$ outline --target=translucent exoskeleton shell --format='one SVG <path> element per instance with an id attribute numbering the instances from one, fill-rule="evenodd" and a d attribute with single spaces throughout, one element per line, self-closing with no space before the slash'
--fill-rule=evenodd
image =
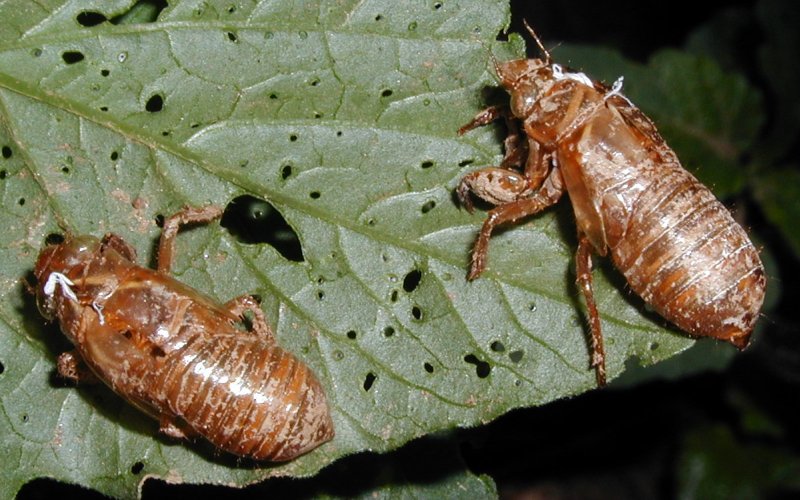
<path id="1" fill-rule="evenodd" d="M 258 304 L 248 295 L 222 305 L 169 276 L 177 229 L 187 222 L 205 222 L 219 217 L 222 212 L 216 206 L 185 210 L 166 220 L 159 248 L 158 271 L 136 265 L 134 249 L 113 233 L 101 238 L 67 235 L 62 243 L 45 246 L 35 265 L 37 305 L 47 318 L 55 318 L 76 349 L 59 357 L 58 367 L 60 375 L 77 380 L 97 377 L 123 398 L 160 421 L 160 431 L 174 437 L 202 436 L 222 450 L 257 460 L 286 461 L 304 453 L 333 438 L 334 430 L 323 388 L 308 366 L 278 346 Z M 242 315 L 249 310 L 252 316 L 250 332 L 242 326 Z"/>
<path id="2" fill-rule="evenodd" d="M 764 299 L 766 278 L 758 253 L 744 230 L 712 193 L 684 168 L 648 118 L 621 93 L 621 78 L 611 88 L 552 62 L 550 56 L 529 28 L 545 55 L 545 59 L 520 59 L 496 64 L 496 72 L 511 98 L 509 107 L 489 107 L 458 132 L 462 133 L 500 118 L 506 119 L 509 130 L 503 164 L 473 172 L 463 177 L 456 191 L 462 204 L 472 211 L 471 193 L 496 206 L 485 221 L 473 251 L 469 279 L 475 279 L 485 270 L 490 234 L 497 225 L 517 221 L 555 204 L 567 192 L 576 218 L 579 245 L 576 256 L 577 281 L 588 307 L 592 345 L 592 365 L 596 370 L 598 385 L 605 385 L 605 358 L 600 321 L 592 291 L 591 254 L 609 255 L 632 289 L 662 316 L 691 335 L 712 337 L 729 342 L 741 349 L 747 345 Z"/>

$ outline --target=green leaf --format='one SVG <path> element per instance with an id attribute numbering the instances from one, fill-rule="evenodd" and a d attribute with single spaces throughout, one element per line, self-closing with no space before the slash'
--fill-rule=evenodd
<path id="1" fill-rule="evenodd" d="M 797 221 L 800 216 L 800 205 L 798 201 L 800 197 L 800 173 L 794 165 L 761 174 L 753 179 L 754 188 L 753 193 L 768 220 L 778 229 L 796 256 L 800 256 L 800 231 L 797 226 Z"/>
<path id="2" fill-rule="evenodd" d="M 800 101 L 797 90 L 800 85 L 800 77 L 796 68 L 796 56 L 800 48 L 800 34 L 795 28 L 800 10 L 798 3 L 781 0 L 762 0 L 756 4 L 756 13 L 761 25 L 764 41 L 758 52 L 760 67 L 773 98 L 771 126 L 759 152 L 767 164 L 783 163 L 795 150 L 800 132 Z"/>
<path id="3" fill-rule="evenodd" d="M 676 472 L 678 498 L 722 499 L 741 498 L 764 498 L 779 492 L 796 492 L 800 486 L 800 459 L 783 446 L 770 445 L 768 441 L 761 443 L 756 440 L 742 442 L 729 429 L 718 425 L 700 429 L 689 434 L 681 445 L 682 450 L 677 462 Z"/>
<path id="4" fill-rule="evenodd" d="M 485 213 L 468 214 L 455 204 L 452 190 L 467 170 L 498 162 L 501 151 L 500 128 L 486 127 L 459 138 L 455 131 L 486 105 L 483 90 L 495 86 L 489 53 L 502 60 L 523 55 L 521 40 L 494 41 L 509 20 L 508 6 L 499 1 L 423 2 L 412 4 L 376 1 L 236 2 L 174 1 L 150 23 L 151 14 L 129 13 L 137 2 L 5 2 L 0 7 L 0 179 L 5 230 L 0 238 L 0 273 L 5 284 L 0 312 L 0 450 L 5 456 L 0 496 L 9 497 L 32 477 L 48 477 L 81 484 L 114 496 L 133 496 L 146 476 L 177 482 L 243 485 L 275 476 L 309 476 L 343 456 L 367 450 L 383 452 L 440 430 L 479 425 L 515 408 L 538 405 L 594 388 L 583 311 L 571 266 L 575 246 L 572 213 L 568 203 L 492 238 L 489 271 L 471 284 L 464 280 L 470 249 Z M 337 433 L 335 440 L 288 464 L 245 466 L 202 447 L 157 436 L 157 424 L 103 387 L 66 387 L 54 378 L 54 360 L 68 345 L 55 326 L 43 323 L 24 284 L 47 234 L 66 231 L 99 235 L 113 230 L 136 248 L 143 263 L 152 262 L 157 216 L 176 212 L 182 205 L 225 204 L 243 193 L 267 200 L 299 235 L 303 261 L 290 261 L 269 244 L 246 244 L 215 224 L 180 234 L 176 277 L 222 301 L 247 293 L 259 294 L 281 345 L 295 353 L 315 371 L 326 388 Z M 595 293 L 602 315 L 610 376 L 620 375 L 631 356 L 647 366 L 692 346 L 689 338 L 669 330 L 628 293 L 617 271 L 601 266 L 595 273 Z M 116 21 L 84 26 L 76 19 L 90 11 Z"/>
<path id="5" fill-rule="evenodd" d="M 740 191 L 747 180 L 747 171 L 741 163 L 743 153 L 750 151 L 764 123 L 761 95 L 740 74 L 725 73 L 710 59 L 666 49 L 655 54 L 645 66 L 624 60 L 616 53 L 608 50 L 562 44 L 553 54 L 556 59 L 562 59 L 588 73 L 590 77 L 611 83 L 623 75 L 625 95 L 653 120 L 669 145 L 676 151 L 684 167 L 695 175 L 721 198 L 726 198 Z"/>

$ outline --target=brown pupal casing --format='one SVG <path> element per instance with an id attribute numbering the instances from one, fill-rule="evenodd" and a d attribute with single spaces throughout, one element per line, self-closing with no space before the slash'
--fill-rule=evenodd
<path id="1" fill-rule="evenodd" d="M 114 234 L 100 240 L 91 236 L 67 236 L 63 242 L 43 248 L 35 265 L 37 305 L 45 317 L 56 319 L 76 350 L 59 358 L 59 369 L 64 376 L 74 377 L 73 359 L 82 360 L 94 374 L 120 396 L 160 421 L 161 431 L 176 437 L 202 436 L 222 450 L 256 460 L 287 461 L 331 439 L 334 433 L 324 391 L 309 367 L 276 344 L 254 300 L 246 296 L 223 306 L 162 272 L 138 266 L 132 248 Z M 247 309 L 254 311 L 254 332 L 243 328 L 240 314 Z"/>
<path id="2" fill-rule="evenodd" d="M 682 166 L 649 119 L 621 93 L 622 78 L 610 87 L 551 62 L 549 54 L 537 39 L 546 59 L 521 59 L 496 64 L 497 75 L 510 96 L 510 109 L 489 108 L 460 130 L 460 134 L 501 117 L 510 125 L 503 165 L 472 172 L 463 178 L 457 191 L 463 205 L 472 211 L 471 193 L 495 205 L 484 224 L 474 250 L 469 279 L 475 279 L 485 268 L 489 236 L 495 226 L 530 216 L 557 202 L 565 191 L 569 195 L 578 226 L 577 279 L 588 305 L 594 361 L 599 385 L 605 384 L 605 364 L 600 322 L 594 302 L 591 277 L 591 254 L 609 255 L 632 289 L 662 316 L 689 334 L 728 341 L 740 349 L 746 347 L 764 299 L 766 277 L 757 251 L 742 228 L 714 195 Z"/>

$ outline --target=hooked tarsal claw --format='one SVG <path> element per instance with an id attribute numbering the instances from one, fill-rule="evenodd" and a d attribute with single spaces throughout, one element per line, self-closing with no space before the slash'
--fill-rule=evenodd
<path id="1" fill-rule="evenodd" d="M 459 184 L 456 190 L 456 193 L 460 204 L 471 214 L 474 212 L 474 205 L 471 198 L 471 188 L 469 184 L 462 180 Z"/>

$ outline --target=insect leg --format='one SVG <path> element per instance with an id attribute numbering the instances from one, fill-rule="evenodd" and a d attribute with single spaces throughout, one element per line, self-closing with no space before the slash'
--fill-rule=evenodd
<path id="1" fill-rule="evenodd" d="M 488 250 L 488 243 L 492 232 L 496 226 L 507 222 L 511 222 L 537 213 L 556 203 L 560 198 L 564 190 L 560 172 L 557 168 L 553 168 L 541 188 L 530 197 L 521 198 L 514 201 L 500 205 L 488 212 L 488 216 L 482 227 L 472 253 L 472 264 L 468 276 L 469 281 L 476 278 L 485 270 Z"/>
<path id="2" fill-rule="evenodd" d="M 182 210 L 168 218 L 164 221 L 162 233 L 159 243 L 157 270 L 164 273 L 169 273 L 171 268 L 174 253 L 176 236 L 181 226 L 193 223 L 205 223 L 221 217 L 224 210 L 220 207 L 212 205 L 208 205 L 203 207 L 186 207 Z"/>
<path id="3" fill-rule="evenodd" d="M 528 184 L 523 174 L 501 168 L 490 167 L 469 173 L 462 178 L 456 190 L 457 196 L 461 204 L 471 213 L 473 212 L 473 204 L 469 193 L 473 193 L 478 197 L 494 205 L 501 205 L 514 202 L 524 195 Z"/>
<path id="4" fill-rule="evenodd" d="M 509 108 L 507 106 L 497 105 L 485 109 L 477 115 L 468 123 L 463 126 L 458 130 L 458 134 L 461 135 L 475 128 L 486 125 L 503 117 L 507 117 L 510 112 Z"/>
<path id="5" fill-rule="evenodd" d="M 164 414 L 159 417 L 159 432 L 174 439 L 190 439 L 198 434 L 188 425 L 180 423 L 174 418 Z"/>
<path id="6" fill-rule="evenodd" d="M 135 262 L 136 258 L 136 252 L 134 248 L 117 235 L 112 233 L 108 233 L 101 239 L 101 251 L 106 248 L 112 248 L 131 262 Z"/>
<path id="7" fill-rule="evenodd" d="M 528 141 L 522 141 L 522 135 L 520 131 L 519 121 L 508 113 L 504 115 L 507 130 L 507 134 L 504 140 L 504 147 L 505 155 L 499 167 L 506 169 L 519 169 L 525 161 L 528 154 Z"/>
<path id="8" fill-rule="evenodd" d="M 88 366 L 87 366 L 78 352 L 73 350 L 60 354 L 57 360 L 57 371 L 60 377 L 67 379 L 75 383 L 93 384 L 100 381 Z"/>
<path id="9" fill-rule="evenodd" d="M 597 385 L 603 387 L 606 383 L 605 354 L 600 319 L 593 293 L 592 264 L 591 255 L 592 247 L 591 243 L 585 234 L 579 232 L 579 240 L 576 255 L 576 271 L 577 277 L 576 281 L 583 293 L 588 311 L 590 331 L 590 346 L 592 354 L 591 366 L 595 368 Z"/>
<path id="10" fill-rule="evenodd" d="M 470 122 L 459 129 L 458 134 L 461 135 L 477 127 L 486 125 L 501 118 L 504 119 L 507 129 L 507 133 L 504 143 L 504 148 L 505 154 L 499 168 L 510 169 L 519 168 L 523 163 L 527 155 L 527 143 L 521 141 L 522 135 L 520 131 L 519 120 L 514 117 L 507 106 L 493 106 L 486 109 L 479 114 Z"/>
<path id="11" fill-rule="evenodd" d="M 245 295 L 233 299 L 226 303 L 224 307 L 231 313 L 238 317 L 243 317 L 249 311 L 252 315 L 252 331 L 256 334 L 270 341 L 274 341 L 274 334 L 257 300 L 252 295 Z"/>
<path id="12" fill-rule="evenodd" d="M 552 153 L 543 151 L 544 147 L 539 142 L 532 138 L 528 138 L 528 154 L 525 165 L 524 174 L 527 180 L 528 189 L 533 190 L 538 189 L 547 177 L 550 171 L 552 157 Z"/>

